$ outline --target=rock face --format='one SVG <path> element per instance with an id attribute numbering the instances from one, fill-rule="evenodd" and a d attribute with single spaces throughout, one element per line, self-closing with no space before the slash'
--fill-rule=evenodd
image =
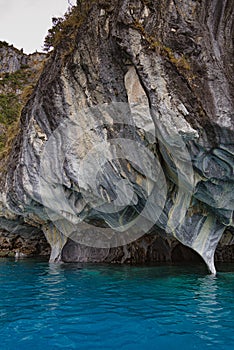
<path id="1" fill-rule="evenodd" d="M 6 42 L 4 42 L 0 41 L 0 73 L 14 73 L 22 68 L 22 66 L 27 66 L 32 67 L 37 70 L 37 66 L 41 64 L 41 62 L 45 59 L 46 55 L 46 54 L 36 52 L 28 55 L 23 52 L 23 50 L 19 50 L 14 47 Z"/>
<path id="2" fill-rule="evenodd" d="M 228 247 L 234 246 L 232 236 L 234 200 L 233 194 L 234 134 L 233 109 L 233 7 L 231 1 L 210 0 L 205 3 L 192 0 L 172 1 L 114 0 L 90 2 L 90 7 L 80 23 L 72 46 L 69 50 L 63 40 L 54 50 L 29 101 L 22 112 L 20 133 L 14 144 L 2 193 L 2 216 L 13 215 L 16 221 L 20 218 L 29 224 L 41 226 L 52 249 L 51 260 L 78 261 L 143 261 L 149 249 L 142 249 L 137 253 L 144 238 L 152 252 L 156 241 L 161 241 L 156 247 L 162 247 L 162 236 L 166 242 L 179 241 L 201 255 L 211 272 L 215 274 L 214 255 L 218 243 L 228 227 Z M 72 9 L 82 13 L 82 4 Z M 233 257 L 233 247 L 227 255 Z"/>
<path id="3" fill-rule="evenodd" d="M 7 149 L 10 149 L 9 142 L 16 135 L 17 127 L 16 125 L 19 119 L 21 111 L 31 92 L 36 81 L 38 80 L 39 74 L 46 57 L 45 53 L 36 53 L 27 55 L 5 42 L 0 42 L 0 167 L 3 167 L 4 159 L 6 160 Z M 4 155 L 1 154 L 4 150 Z"/>
<path id="4" fill-rule="evenodd" d="M 0 45 L 0 73 L 11 73 L 15 72 L 21 68 L 21 66 L 27 64 L 27 55 L 24 54 L 22 50 L 20 51 L 16 49 L 12 46 L 5 42 L 1 42 Z"/>
<path id="5" fill-rule="evenodd" d="M 20 232 L 20 234 L 15 234 L 14 232 L 2 231 L 0 233 L 0 257 L 13 257 L 17 258 L 32 257 L 49 257 L 51 249 L 45 238 L 45 237 L 41 231 L 37 229 L 35 232 L 31 231 L 29 233 L 27 229 L 24 231 Z"/>
<path id="6" fill-rule="evenodd" d="M 0 175 L 0 182 L 1 192 L 0 197 L 5 194 L 3 190 L 8 162 L 8 156 L 13 138 L 17 134 L 20 111 L 24 105 L 39 76 L 39 72 L 42 68 L 43 62 L 47 56 L 43 53 L 36 53 L 27 55 L 5 42 L 0 42 Z M 4 205 L 0 205 L 0 256 L 29 255 L 48 255 L 48 245 L 42 232 L 38 227 L 27 225 L 24 218 L 21 218 L 8 212 Z"/>

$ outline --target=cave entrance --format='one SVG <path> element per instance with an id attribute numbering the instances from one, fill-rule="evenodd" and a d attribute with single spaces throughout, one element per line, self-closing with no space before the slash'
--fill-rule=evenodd
<path id="1" fill-rule="evenodd" d="M 188 247 L 183 245 L 184 244 L 178 243 L 173 249 L 171 253 L 171 261 L 174 262 L 182 262 L 186 261 L 189 262 L 204 263 L 204 262 L 201 256 L 196 252 L 192 249 Z"/>

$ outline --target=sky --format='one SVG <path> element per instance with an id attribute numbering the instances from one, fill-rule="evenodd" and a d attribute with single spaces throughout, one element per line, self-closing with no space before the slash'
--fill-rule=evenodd
<path id="1" fill-rule="evenodd" d="M 23 48 L 25 53 L 32 53 L 36 51 L 42 51 L 44 39 L 47 33 L 49 28 L 51 28 L 52 24 L 51 18 L 63 16 L 70 4 L 75 4 L 76 0 L 0 0 L 0 41 L 6 41 L 19 49 Z"/>

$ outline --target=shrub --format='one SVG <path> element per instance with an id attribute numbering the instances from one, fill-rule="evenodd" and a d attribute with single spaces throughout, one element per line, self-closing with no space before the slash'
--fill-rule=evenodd
<path id="1" fill-rule="evenodd" d="M 93 4 L 99 1 L 91 0 L 77 0 L 77 5 L 70 7 L 63 17 L 52 17 L 52 28 L 50 28 L 44 42 L 44 50 L 48 52 L 52 48 L 56 48 L 60 43 L 66 49 L 70 49 L 70 45 L 74 43 L 77 30 L 81 25 L 87 17 L 88 14 Z"/>

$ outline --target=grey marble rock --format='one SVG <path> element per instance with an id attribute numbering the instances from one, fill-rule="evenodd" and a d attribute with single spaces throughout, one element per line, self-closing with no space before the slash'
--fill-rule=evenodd
<path id="1" fill-rule="evenodd" d="M 13 147 L 5 180 L 1 190 L 2 216 L 14 215 L 41 227 L 51 247 L 51 261 L 80 261 L 122 261 L 125 253 L 131 256 L 130 260 L 144 260 L 144 248 L 140 253 L 141 259 L 136 258 L 136 240 L 150 232 L 160 230 L 167 239 L 175 239 L 200 254 L 211 272 L 215 273 L 214 256 L 217 245 L 223 235 L 233 224 L 234 197 L 233 193 L 234 175 L 233 62 L 233 6 L 231 1 L 209 0 L 205 2 L 191 0 L 173 1 L 114 0 L 94 2 L 87 16 L 75 34 L 74 47 L 67 53 L 63 42 L 54 50 L 43 71 L 37 86 L 22 113 L 20 131 Z M 113 257 L 113 249 L 118 252 L 118 258 Z M 126 253 L 125 246 L 133 245 Z M 230 238 L 229 247 L 234 243 Z"/>
<path id="2" fill-rule="evenodd" d="M 14 73 L 22 68 L 22 66 L 30 66 L 34 65 L 34 66 L 39 64 L 45 59 L 46 55 L 45 53 L 37 52 L 35 52 L 31 54 L 27 54 L 23 52 L 23 49 L 19 50 L 12 45 L 11 45 L 6 42 L 4 42 L 0 41 L 0 74 L 5 73 L 10 73 L 8 74 Z"/>

